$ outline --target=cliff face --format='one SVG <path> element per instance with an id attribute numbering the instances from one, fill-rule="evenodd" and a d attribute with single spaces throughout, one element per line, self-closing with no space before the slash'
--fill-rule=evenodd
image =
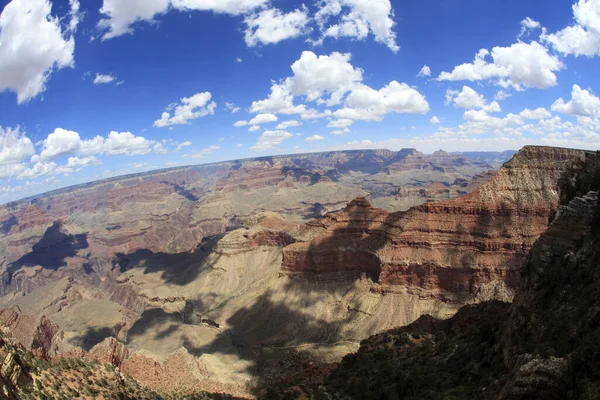
<path id="1" fill-rule="evenodd" d="M 462 301 L 486 293 L 489 285 L 506 285 L 510 288 L 516 288 L 520 268 L 536 239 L 547 229 L 551 216 L 558 207 L 560 195 L 559 185 L 567 170 L 593 154 L 574 150 L 536 147 L 526 147 L 500 169 L 495 176 L 468 195 L 454 200 L 423 204 L 404 212 L 391 213 L 372 207 L 365 198 L 356 199 L 340 212 L 329 214 L 319 221 L 307 224 L 303 240 L 284 248 L 283 269 L 290 272 L 323 274 L 340 271 L 366 273 L 382 285 L 382 290 L 400 290 L 427 295 L 442 296 Z"/>
<path id="2" fill-rule="evenodd" d="M 338 399 L 356 398 L 417 398 L 428 399 L 449 398 L 464 399 L 475 398 L 500 400 L 517 399 L 537 399 L 596 398 L 600 392 L 600 376 L 597 368 L 600 357 L 599 297 L 600 293 L 600 230 L 598 226 L 600 219 L 600 153 L 586 153 L 565 171 L 558 189 L 562 199 L 552 223 L 531 248 L 528 259 L 523 263 L 522 275 L 513 304 L 492 301 L 463 307 L 450 319 L 441 321 L 425 315 L 409 326 L 388 331 L 362 341 L 358 352 L 348 355 L 331 373 L 316 376 L 310 372 L 321 369 L 319 365 L 298 365 L 298 372 L 283 373 L 262 388 L 261 395 L 322 397 Z M 539 191 L 526 197 L 538 206 L 544 197 Z"/>

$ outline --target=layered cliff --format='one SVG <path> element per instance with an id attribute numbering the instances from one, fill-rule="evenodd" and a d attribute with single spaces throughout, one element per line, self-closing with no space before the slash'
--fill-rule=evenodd
<path id="1" fill-rule="evenodd" d="M 514 302 L 510 304 L 493 301 L 464 307 L 452 318 L 443 321 L 425 315 L 411 325 L 381 333 L 361 342 L 359 351 L 344 358 L 332 371 L 314 363 L 296 364 L 296 370 L 274 375 L 274 380 L 264 385 L 258 393 L 276 398 L 305 396 L 339 399 L 359 398 L 486 399 L 559 399 L 596 398 L 600 390 L 600 378 L 597 367 L 600 356 L 599 338 L 600 254 L 598 245 L 600 241 L 600 205 L 598 191 L 600 187 L 600 153 L 586 153 L 585 158 L 579 159 L 575 168 L 569 168 L 559 191 L 564 194 L 567 186 L 575 190 L 563 200 L 553 221 L 532 247 L 528 258 L 523 264 L 523 278 L 518 285 Z"/>
<path id="2" fill-rule="evenodd" d="M 322 274 L 337 272 L 366 273 L 379 283 L 383 291 L 405 291 L 426 296 L 444 297 L 451 301 L 483 300 L 490 291 L 489 286 L 509 286 L 502 298 L 510 298 L 510 289 L 516 287 L 520 269 L 536 239 L 547 229 L 550 219 L 558 207 L 560 196 L 560 183 L 566 171 L 594 154 L 583 151 L 538 147 L 525 147 L 491 179 L 466 196 L 454 200 L 427 203 L 404 212 L 392 213 L 372 207 L 364 197 L 350 203 L 344 210 L 326 215 L 323 219 L 307 224 L 299 241 L 285 248 L 282 268 L 288 272 Z"/>

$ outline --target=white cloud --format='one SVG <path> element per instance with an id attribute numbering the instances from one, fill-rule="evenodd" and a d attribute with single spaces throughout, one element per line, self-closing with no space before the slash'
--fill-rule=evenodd
<path id="1" fill-rule="evenodd" d="M 313 120 L 321 118 L 335 116 L 337 121 L 331 122 L 329 126 L 334 128 L 350 126 L 352 120 L 381 120 L 387 113 L 426 113 L 429 109 L 429 105 L 422 94 L 406 84 L 393 81 L 379 91 L 362 84 L 363 70 L 350 64 L 351 54 L 333 53 L 329 55 L 318 56 L 312 52 L 305 50 L 299 60 L 292 64 L 293 76 L 272 84 L 270 98 L 253 102 L 250 111 L 254 113 L 299 114 L 303 120 Z M 303 97 L 308 102 L 316 102 L 321 105 L 325 104 L 330 107 L 344 103 L 344 107 L 334 112 L 328 109 L 321 111 L 309 109 L 304 105 L 294 105 L 295 97 Z"/>
<path id="2" fill-rule="evenodd" d="M 234 114 L 240 111 L 241 109 L 242 108 L 238 107 L 233 103 L 226 102 L 225 104 L 225 108 L 231 112 L 233 114 Z"/>
<path id="3" fill-rule="evenodd" d="M 23 172 L 26 168 L 26 165 L 22 163 L 18 163 L 16 164 L 10 164 L 4 165 L 0 164 L 0 179 L 11 178 L 18 175 Z"/>
<path id="4" fill-rule="evenodd" d="M 191 120 L 194 120 L 209 115 L 214 115 L 216 106 L 217 106 L 215 102 L 211 102 L 212 94 L 209 92 L 202 92 L 189 97 L 185 97 L 181 99 L 181 104 L 176 106 L 172 117 L 169 112 L 165 111 L 161 116 L 161 119 L 154 122 L 154 127 L 160 128 L 169 126 L 189 124 Z"/>
<path id="5" fill-rule="evenodd" d="M 431 70 L 429 66 L 425 65 L 424 65 L 420 71 L 417 76 L 420 77 L 427 77 L 431 76 Z"/>
<path id="6" fill-rule="evenodd" d="M 100 12 L 105 17 L 98 22 L 98 27 L 105 32 L 102 38 L 105 40 L 126 34 L 130 34 L 134 32 L 133 24 L 141 21 L 152 22 L 156 16 L 166 13 L 170 8 L 181 11 L 211 11 L 217 13 L 224 13 L 232 15 L 238 15 L 245 14 L 257 8 L 267 4 L 270 0 L 130 0 L 126 1 L 118 0 L 104 0 Z"/>
<path id="7" fill-rule="evenodd" d="M 255 132 L 260 130 L 261 129 L 259 125 L 252 125 L 254 126 L 250 126 L 248 130 L 250 131 L 248 132 Z"/>
<path id="8" fill-rule="evenodd" d="M 81 146 L 81 140 L 80 135 L 76 132 L 67 130 L 60 128 L 56 128 L 43 142 L 43 149 L 40 155 L 42 161 L 50 161 L 67 154 L 73 154 L 80 150 Z"/>
<path id="9" fill-rule="evenodd" d="M 565 55 L 586 56 L 590 57 L 600 55 L 600 0 L 579 0 L 573 7 L 573 12 L 575 24 L 567 27 L 555 33 L 550 34 L 544 29 L 540 38 L 544 42 L 549 44 L 557 51 Z"/>
<path id="10" fill-rule="evenodd" d="M 258 150 L 260 151 L 272 149 L 280 145 L 283 141 L 288 139 L 294 136 L 294 135 L 286 131 L 278 130 L 273 131 L 265 131 L 258 139 L 256 144 L 250 148 L 253 150 Z"/>
<path id="11" fill-rule="evenodd" d="M 312 102 L 312 101 L 323 100 L 330 106 L 339 104 L 344 94 L 351 90 L 355 84 L 362 81 L 363 77 L 363 71 L 359 68 L 355 68 L 350 62 L 351 54 L 343 54 L 335 52 L 328 56 L 326 55 L 318 56 L 314 53 L 309 51 L 304 51 L 301 56 L 291 67 L 294 73 L 293 77 L 286 79 L 286 85 L 292 95 L 297 96 L 305 96 L 307 101 Z M 322 98 L 327 94 L 332 94 L 328 101 Z"/>
<path id="12" fill-rule="evenodd" d="M 244 60 L 240 57 L 236 58 L 236 60 L 237 63 L 242 63 L 243 61 Z"/>
<path id="13" fill-rule="evenodd" d="M 319 110 L 311 109 L 307 109 L 309 110 L 305 110 L 301 115 L 302 120 L 315 120 L 328 117 L 331 117 L 333 114 L 331 110 L 326 110 L 322 112 L 317 111 Z"/>
<path id="14" fill-rule="evenodd" d="M 190 153 L 183 156 L 190 157 L 196 159 L 202 159 L 220 149 L 220 146 L 216 146 L 215 145 L 208 147 L 200 150 L 200 151 L 194 153 Z"/>
<path id="15" fill-rule="evenodd" d="M 343 128 L 345 129 L 335 130 L 329 133 L 335 135 L 343 135 L 351 132 L 349 128 Z"/>
<path id="16" fill-rule="evenodd" d="M 35 153 L 35 149 L 33 143 L 25 134 L 21 132 L 19 127 L 12 129 L 10 127 L 2 128 L 0 125 L 0 166 L 5 166 L 19 163 L 31 156 Z"/>
<path id="17" fill-rule="evenodd" d="M 424 114 L 429 111 L 429 105 L 424 96 L 415 89 L 409 86 L 405 83 L 400 83 L 393 81 L 378 91 L 371 88 L 365 85 L 357 85 L 346 99 L 345 108 L 335 111 L 334 115 L 340 119 L 367 120 L 381 120 L 386 114 L 393 113 L 415 113 Z"/>
<path id="18" fill-rule="evenodd" d="M 236 122 L 232 125 L 235 127 L 243 127 L 248 125 L 248 121 L 242 120 Z"/>
<path id="19" fill-rule="evenodd" d="M 441 81 L 447 80 L 454 81 L 462 80 L 475 81 L 495 79 L 497 84 L 505 88 L 511 87 L 517 90 L 522 90 L 529 87 L 533 87 L 541 89 L 557 85 L 557 79 L 555 72 L 561 70 L 564 66 L 558 57 L 549 54 L 547 49 L 536 41 L 529 43 L 519 42 L 507 47 L 494 47 L 491 52 L 482 48 L 477 54 L 473 63 L 456 66 L 452 72 L 442 72 L 437 79 Z M 493 62 L 485 61 L 488 56 L 492 58 Z"/>
<path id="20" fill-rule="evenodd" d="M 93 83 L 96 85 L 105 84 L 110 83 L 116 80 L 116 77 L 112 75 L 108 74 L 109 75 L 98 73 L 97 73 L 94 79 Z"/>
<path id="21" fill-rule="evenodd" d="M 266 113 L 289 114 L 302 114 L 306 112 L 306 106 L 302 105 L 296 106 L 294 104 L 294 97 L 289 90 L 284 84 L 280 84 L 274 83 L 271 88 L 271 93 L 267 99 L 253 102 L 250 108 L 250 112 L 255 113 Z"/>
<path id="22" fill-rule="evenodd" d="M 354 122 L 354 120 L 350 119 L 336 119 L 338 120 L 333 120 L 329 122 L 327 126 L 328 128 L 341 129 L 350 127 Z"/>
<path id="23" fill-rule="evenodd" d="M 522 132 L 514 130 L 517 128 L 525 125 L 527 121 L 536 120 L 543 120 L 551 117 L 551 115 L 545 108 L 539 108 L 534 110 L 525 109 L 518 114 L 509 113 L 503 118 L 491 116 L 483 110 L 469 110 L 464 112 L 463 117 L 465 122 L 455 128 L 440 128 L 440 132 L 446 136 L 459 136 L 480 135 L 491 132 L 500 135 L 506 135 L 517 132 L 522 136 Z"/>
<path id="24" fill-rule="evenodd" d="M 436 125 L 436 124 L 440 124 L 441 123 L 440 119 L 436 116 L 434 116 L 430 119 L 430 123 Z"/>
<path id="25" fill-rule="evenodd" d="M 513 95 L 503 90 L 498 90 L 495 95 L 493 100 L 500 101 L 507 99 Z"/>
<path id="26" fill-rule="evenodd" d="M 269 113 L 265 113 L 267 114 L 259 114 L 248 122 L 249 125 L 259 125 L 278 121 L 278 117 L 276 115 Z"/>
<path id="27" fill-rule="evenodd" d="M 192 142 L 188 141 L 185 141 L 185 142 L 178 144 L 175 151 L 181 151 L 183 148 L 188 147 L 192 145 Z"/>
<path id="28" fill-rule="evenodd" d="M 501 110 L 499 104 L 495 101 L 490 104 L 487 103 L 483 95 L 479 94 L 473 89 L 468 86 L 463 86 L 462 91 L 447 90 L 446 95 L 446 100 L 448 104 L 451 100 L 453 102 L 455 108 L 461 108 L 469 110 L 474 109 L 481 109 L 487 112 L 500 112 Z"/>
<path id="29" fill-rule="evenodd" d="M 52 161 L 62 156 L 73 155 L 83 156 L 83 159 L 98 155 L 105 155 L 109 156 L 118 155 L 134 156 L 135 155 L 144 155 L 151 152 L 158 153 L 166 153 L 168 150 L 167 145 L 177 151 L 188 145 L 187 142 L 180 144 L 174 141 L 168 141 L 158 142 L 153 140 L 149 140 L 140 136 L 136 136 L 129 132 L 120 132 L 112 131 L 106 138 L 99 136 L 86 140 L 82 140 L 79 133 L 60 128 L 56 128 L 42 143 L 42 150 L 39 156 L 34 155 L 31 161 L 34 163 L 40 163 L 46 166 L 50 165 L 49 161 Z"/>
<path id="30" fill-rule="evenodd" d="M 581 89 L 578 85 L 574 84 L 572 90 L 572 99 L 566 103 L 561 97 L 551 107 L 552 111 L 573 115 L 585 117 L 600 117 L 600 98 L 595 96 L 587 90 Z"/>
<path id="31" fill-rule="evenodd" d="M 78 157 L 69 157 L 67 164 L 60 166 L 52 166 L 53 163 L 45 164 L 48 172 L 42 175 L 53 174 L 61 174 L 68 175 L 74 172 L 77 172 L 84 168 L 102 164 L 96 157 L 91 156 L 89 157 L 80 158 Z"/>
<path id="32" fill-rule="evenodd" d="M 125 155 L 129 156 L 138 155 L 143 155 L 148 153 L 151 151 L 150 146 L 152 146 L 153 142 L 143 137 L 136 136 L 129 132 L 120 132 L 112 131 L 104 141 L 103 149 L 102 153 L 109 155 Z"/>
<path id="33" fill-rule="evenodd" d="M 18 179 L 24 180 L 25 179 L 33 179 L 53 174 L 57 168 L 57 164 L 53 162 L 38 162 L 18 175 Z"/>
<path id="34" fill-rule="evenodd" d="M 393 29 L 395 25 L 393 9 L 389 0 L 320 0 L 319 4 L 320 8 L 315 17 L 322 33 L 321 43 L 324 38 L 330 37 L 334 38 L 345 37 L 361 40 L 366 39 L 370 33 L 374 36 L 376 41 L 384 44 L 395 53 L 400 49 L 396 42 L 396 34 Z M 326 25 L 334 17 L 338 17 L 337 23 Z"/>
<path id="35" fill-rule="evenodd" d="M 291 127 L 298 127 L 302 125 L 301 123 L 295 120 L 290 120 L 282 122 L 276 126 L 276 130 L 283 130 L 287 129 Z"/>
<path id="36" fill-rule="evenodd" d="M 525 19 L 521 21 L 521 31 L 519 35 L 518 36 L 519 39 L 531 33 L 533 30 L 541 28 L 541 24 L 537 21 L 534 20 L 529 17 L 526 17 Z"/>
<path id="37" fill-rule="evenodd" d="M 75 42 L 72 34 L 77 25 L 78 19 L 76 11 L 80 7 L 77 0 L 70 1 L 72 11 L 68 28 L 63 29 L 61 25 L 61 18 L 50 15 L 52 6 L 49 0 L 13 0 L 6 5 L 0 16 L 0 93 L 7 90 L 17 93 L 17 100 L 19 104 L 27 102 L 41 93 L 46 89 L 46 84 L 53 72 L 74 65 L 74 50 Z"/>
<path id="38" fill-rule="evenodd" d="M 286 14 L 275 8 L 263 10 L 257 13 L 249 15 L 245 18 L 245 23 L 247 27 L 245 34 L 245 38 L 246 44 L 250 47 L 261 45 L 275 44 L 284 40 L 297 37 L 304 33 L 310 20 L 307 7 L 301 8 Z"/>
<path id="39" fill-rule="evenodd" d="M 360 68 L 356 68 L 350 63 L 351 55 L 334 52 L 330 56 L 325 55 L 319 56 L 309 51 L 304 51 L 299 59 L 291 65 L 293 76 L 287 78 L 281 82 L 272 84 L 270 97 L 265 100 L 253 102 L 250 111 L 254 113 L 261 112 L 268 112 L 286 114 L 302 114 L 307 111 L 305 106 L 294 106 L 294 97 L 304 96 L 308 102 L 319 101 L 332 106 L 340 103 L 344 95 L 350 91 L 354 85 L 363 80 L 363 73 Z"/>
<path id="40" fill-rule="evenodd" d="M 322 136 L 316 134 L 306 138 L 305 141 L 309 142 L 318 141 L 320 141 L 326 139 Z"/>

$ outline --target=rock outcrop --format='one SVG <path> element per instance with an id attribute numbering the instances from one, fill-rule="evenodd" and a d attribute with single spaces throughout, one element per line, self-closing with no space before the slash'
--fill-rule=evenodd
<path id="1" fill-rule="evenodd" d="M 31 377 L 26 371 L 17 352 L 4 338 L 0 337 L 0 398 L 11 400 L 17 400 L 20 398 L 19 389 L 28 385 L 31 383 Z"/>
<path id="2" fill-rule="evenodd" d="M 533 245 L 521 271 L 522 276 L 512 304 L 493 301 L 464 306 L 450 319 L 440 320 L 425 315 L 409 326 L 381 333 L 361 342 L 361 347 L 355 354 L 349 354 L 329 375 L 315 376 L 310 370 L 319 370 L 321 365 L 305 366 L 310 372 L 284 374 L 262 387 L 258 394 L 283 398 L 287 396 L 342 399 L 358 397 L 371 398 L 475 398 L 501 400 L 516 399 L 535 399 L 595 398 L 600 392 L 600 377 L 596 369 L 600 358 L 599 338 L 600 258 L 600 201 L 600 153 L 587 152 L 567 169 L 558 187 L 561 201 L 549 227 Z M 528 200 L 539 205 L 542 194 L 529 193 Z"/>
<path id="3" fill-rule="evenodd" d="M 305 239 L 284 248 L 283 269 L 290 272 L 321 274 L 345 272 L 366 273 L 382 285 L 382 290 L 402 290 L 427 296 L 437 296 L 464 302 L 476 295 L 484 285 L 503 282 L 510 288 L 516 288 L 520 270 L 533 244 L 547 228 L 552 215 L 557 209 L 560 197 L 559 185 L 568 168 L 594 154 L 589 152 L 541 147 L 525 147 L 490 180 L 470 194 L 455 200 L 427 203 L 404 212 L 391 213 L 371 206 L 365 198 L 359 198 L 349 203 L 344 210 L 326 215 L 323 219 L 306 224 L 303 235 Z"/>
<path id="4" fill-rule="evenodd" d="M 50 359 L 64 350 L 64 334 L 57 325 L 52 322 L 45 316 L 38 316 L 24 315 L 15 310 L 9 309 L 0 309 L 0 322 L 9 328 L 16 340 L 23 346 L 34 354 L 38 358 Z"/>

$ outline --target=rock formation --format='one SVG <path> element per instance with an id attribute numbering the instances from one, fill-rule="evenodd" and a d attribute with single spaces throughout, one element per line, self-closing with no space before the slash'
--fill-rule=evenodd
<path id="1" fill-rule="evenodd" d="M 516 287 L 520 270 L 534 242 L 547 229 L 550 217 L 557 209 L 560 196 L 559 183 L 568 168 L 593 154 L 574 150 L 534 147 L 525 147 L 488 182 L 483 184 L 470 194 L 454 200 L 427 203 L 404 212 L 391 213 L 374 207 L 363 197 L 352 201 L 344 210 L 326 215 L 323 219 L 306 224 L 301 240 L 284 249 L 283 269 L 292 272 L 323 274 L 338 272 L 366 273 L 382 285 L 381 290 L 404 290 L 424 296 L 437 296 L 462 302 L 478 293 L 487 285 L 507 285 L 509 289 Z"/>
<path id="2" fill-rule="evenodd" d="M 561 200 L 552 223 L 534 244 L 522 270 L 523 278 L 517 286 L 513 304 L 492 301 L 463 307 L 450 319 L 442 321 L 425 315 L 409 326 L 388 331 L 364 340 L 356 353 L 350 354 L 328 374 L 313 374 L 324 369 L 319 363 L 297 365 L 298 370 L 273 375 L 257 393 L 275 398 L 306 396 L 339 399 L 357 398 L 423 398 L 542 399 L 593 398 L 600 392 L 600 377 L 597 372 L 597 365 L 600 358 L 598 313 L 599 279 L 600 205 L 598 191 L 600 187 L 600 153 L 587 152 L 566 169 L 558 187 Z M 539 204 L 542 197 L 530 193 L 527 197 L 532 204 Z M 551 158 L 563 159 L 562 155 L 550 151 Z"/>

